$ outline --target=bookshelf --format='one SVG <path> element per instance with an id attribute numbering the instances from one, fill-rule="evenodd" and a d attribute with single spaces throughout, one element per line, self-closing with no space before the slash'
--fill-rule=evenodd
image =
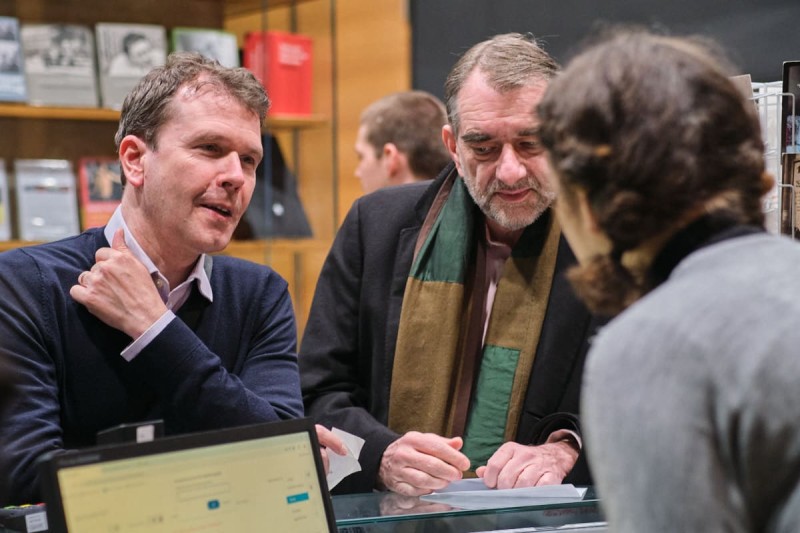
<path id="1" fill-rule="evenodd" d="M 7 103 L 0 102 L 0 118 L 60 120 L 91 121 L 110 121 L 116 123 L 120 117 L 120 112 L 112 109 L 79 107 L 30 106 L 25 104 Z M 321 115 L 300 116 L 286 115 L 273 115 L 266 118 L 265 127 L 271 130 L 315 128 L 320 127 L 327 123 L 328 119 Z"/>
<path id="2" fill-rule="evenodd" d="M 175 26 L 218 27 L 235 33 L 241 38 L 249 30 L 297 31 L 313 38 L 313 114 L 309 117 L 269 116 L 264 127 L 278 138 L 288 163 L 298 179 L 298 190 L 313 230 L 313 237 L 305 239 L 276 239 L 232 242 L 222 253 L 270 265 L 288 281 L 301 332 L 304 327 L 319 271 L 335 234 L 349 206 L 361 194 L 359 182 L 352 174 L 356 163 L 353 148 L 360 110 L 373 100 L 390 92 L 410 88 L 410 31 L 405 0 L 382 0 L 380 7 L 372 0 L 169 0 L 138 0 L 134 3 L 117 0 L 0 0 L 0 15 L 17 17 L 23 23 L 61 22 L 90 25 L 100 21 L 163 24 L 168 30 Z M 119 115 L 114 109 L 37 107 L 0 102 L 0 154 L 9 168 L 14 158 L 61 158 L 75 161 L 86 155 L 114 155 L 113 139 Z M 0 242 L 0 251 L 34 243 L 17 241 Z"/>
<path id="3" fill-rule="evenodd" d="M 309 1 L 311 0 L 222 0 L 224 4 L 224 13 L 226 18 L 249 14 L 256 12 L 260 12 L 266 9 L 273 9 L 279 7 L 291 7 L 300 2 Z"/>
<path id="4" fill-rule="evenodd" d="M 92 26 L 97 22 L 119 22 L 163 25 L 168 31 L 177 26 L 224 28 L 229 17 L 244 17 L 250 27 L 241 31 L 273 29 L 292 31 L 291 24 L 297 25 L 297 4 L 317 4 L 303 15 L 330 22 L 330 3 L 311 0 L 176 0 L 138 0 L 135 5 L 119 0 L 0 0 L 0 16 L 14 16 L 22 23 L 68 23 Z M 83 156 L 115 156 L 113 138 L 120 115 L 119 110 L 90 107 L 35 106 L 17 103 L 0 102 L 0 158 L 4 158 L 8 171 L 12 169 L 14 159 L 64 159 L 72 161 L 77 175 L 77 162 Z M 307 185 L 316 192 L 315 205 L 303 203 L 307 212 L 323 219 L 312 220 L 314 239 L 265 239 L 254 241 L 233 241 L 222 253 L 270 265 L 288 281 L 293 300 L 298 303 L 298 327 L 302 330 L 317 276 L 334 233 L 329 172 L 319 172 L 320 179 Z M 304 178 L 300 156 L 306 149 L 305 132 L 310 132 L 318 163 L 331 167 L 332 155 L 331 105 L 325 100 L 330 97 L 330 60 L 323 60 L 321 69 L 315 71 L 315 80 L 322 87 L 312 115 L 268 115 L 263 128 L 278 137 L 288 164 L 301 182 Z M 319 45 L 315 51 L 320 54 L 330 53 L 330 31 L 328 23 L 313 32 Z M 0 252 L 37 243 L 17 240 L 0 242 Z"/>

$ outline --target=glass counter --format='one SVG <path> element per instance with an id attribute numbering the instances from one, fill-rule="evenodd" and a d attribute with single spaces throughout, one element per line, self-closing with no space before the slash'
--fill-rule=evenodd
<path id="1" fill-rule="evenodd" d="M 495 509 L 473 510 L 458 509 L 445 504 L 428 502 L 416 497 L 409 497 L 387 492 L 347 495 L 337 495 L 332 498 L 337 527 L 340 533 L 375 533 L 379 532 L 418 533 L 461 533 L 503 530 L 535 531 L 562 528 L 569 525 L 594 525 L 590 531 L 604 531 L 603 519 L 593 487 L 589 487 L 582 500 Z"/>

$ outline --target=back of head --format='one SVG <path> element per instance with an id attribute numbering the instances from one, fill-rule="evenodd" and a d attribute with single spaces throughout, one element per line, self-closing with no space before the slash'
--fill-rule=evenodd
<path id="1" fill-rule="evenodd" d="M 759 123 L 753 103 L 745 99 L 729 78 L 728 63 L 711 42 L 655 35 L 640 30 L 618 33 L 576 57 L 551 84 L 538 109 L 542 139 L 561 182 L 561 195 L 568 195 L 573 187 L 582 189 L 602 231 L 611 239 L 614 258 L 669 230 L 676 220 L 697 210 L 708 209 L 712 202 L 720 203 L 742 223 L 763 225 L 761 198 L 765 191 L 763 148 Z M 628 303 L 636 294 L 625 297 Z"/>
<path id="2" fill-rule="evenodd" d="M 447 121 L 445 108 L 441 101 L 433 95 L 424 91 L 405 91 L 388 95 L 369 105 L 361 114 L 360 123 L 366 128 L 367 134 L 366 140 L 375 149 L 376 157 L 380 158 L 383 147 L 388 143 L 394 144 L 398 150 L 406 155 L 412 173 L 420 179 L 434 178 L 450 162 L 450 156 L 441 138 L 441 130 Z"/>
<path id="3" fill-rule="evenodd" d="M 471 47 L 457 62 L 451 70 L 445 82 L 445 100 L 449 120 L 454 132 L 458 132 L 459 121 L 457 103 L 459 92 L 472 72 L 476 69 L 482 73 L 491 87 L 501 93 L 547 81 L 554 77 L 559 67 L 555 60 L 549 56 L 532 36 L 515 33 L 508 33 L 494 36 Z"/>
<path id="4" fill-rule="evenodd" d="M 263 121 L 270 106 L 270 102 L 261 84 L 249 70 L 242 68 L 230 68 L 220 65 L 217 61 L 193 52 L 176 52 L 169 56 L 165 65 L 154 68 L 142 78 L 126 97 L 122 105 L 121 116 L 115 139 L 117 150 L 125 135 L 135 135 L 141 138 L 151 147 L 157 147 L 157 135 L 160 128 L 170 117 L 170 105 L 179 89 L 185 86 L 194 91 L 211 87 L 228 95 Z"/>

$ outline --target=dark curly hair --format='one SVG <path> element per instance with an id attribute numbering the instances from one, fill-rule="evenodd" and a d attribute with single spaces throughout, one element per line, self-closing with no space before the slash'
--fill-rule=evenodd
<path id="1" fill-rule="evenodd" d="M 691 213 L 722 207 L 741 223 L 763 226 L 762 198 L 772 181 L 765 173 L 760 126 L 754 103 L 745 98 L 728 77 L 730 66 L 719 48 L 709 41 L 656 35 L 640 30 L 617 31 L 576 57 L 550 85 L 537 111 L 541 120 L 541 137 L 560 182 L 562 199 L 568 202 L 575 189 L 583 190 L 598 224 L 613 244 L 611 254 L 597 258 L 569 273 L 575 288 L 591 309 L 604 314 L 616 314 L 649 290 L 643 273 L 622 266 L 621 255 L 661 235 Z"/>

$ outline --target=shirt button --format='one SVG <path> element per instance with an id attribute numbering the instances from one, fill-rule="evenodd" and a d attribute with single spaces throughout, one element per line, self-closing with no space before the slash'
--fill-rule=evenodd
<path id="1" fill-rule="evenodd" d="M 156 280 L 155 284 L 158 289 L 162 289 L 164 285 L 164 284 L 163 280 L 159 278 L 159 279 Z"/>

